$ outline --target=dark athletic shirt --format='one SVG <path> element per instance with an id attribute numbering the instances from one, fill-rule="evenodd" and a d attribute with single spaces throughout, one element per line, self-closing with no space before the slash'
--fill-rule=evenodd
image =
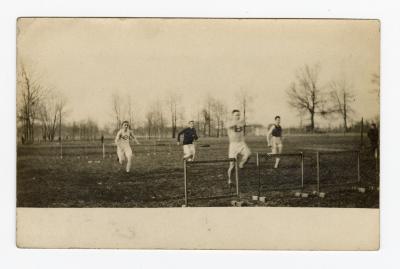
<path id="1" fill-rule="evenodd" d="M 277 137 L 281 137 L 282 135 L 282 130 L 281 126 L 279 126 L 275 125 L 275 127 L 272 132 L 272 136 Z"/>
<path id="2" fill-rule="evenodd" d="M 379 132 L 377 128 L 376 129 L 372 129 L 372 127 L 368 132 L 368 136 L 370 140 L 371 144 L 373 147 L 377 147 L 378 146 L 379 136 Z"/>
<path id="3" fill-rule="evenodd" d="M 192 144 L 194 140 L 197 140 L 198 138 L 195 128 L 191 128 L 189 127 L 185 129 L 178 133 L 177 141 L 180 142 L 180 137 L 183 133 L 184 136 L 183 141 L 183 145 Z"/>

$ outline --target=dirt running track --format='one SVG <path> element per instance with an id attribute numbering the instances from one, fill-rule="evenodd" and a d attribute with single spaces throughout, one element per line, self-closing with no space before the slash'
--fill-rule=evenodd
<path id="1" fill-rule="evenodd" d="M 175 141 L 166 139 L 154 145 L 154 141 L 141 140 L 143 145 L 134 146 L 133 169 L 128 175 L 116 160 L 115 147 L 107 140 L 105 160 L 102 156 L 102 146 L 97 142 L 68 142 L 63 147 L 63 159 L 60 158 L 60 150 L 57 143 L 47 144 L 17 146 L 17 206 L 22 207 L 181 207 L 184 203 L 184 185 L 181 147 L 175 145 Z M 243 201 L 243 206 L 326 207 L 346 207 L 379 208 L 379 195 L 375 160 L 367 147 L 361 151 L 360 157 L 361 183 L 357 183 L 357 159 L 355 153 L 347 153 L 331 155 L 321 155 L 320 175 L 321 179 L 321 191 L 326 193 L 326 198 L 311 195 L 307 198 L 295 197 L 294 193 L 301 190 L 301 180 L 300 159 L 296 157 L 282 157 L 280 169 L 272 169 L 274 159 L 260 159 L 261 195 L 266 197 L 266 203 L 252 201 L 251 196 L 258 194 L 258 173 L 254 155 L 245 168 L 239 171 L 239 179 L 240 197 L 209 198 L 213 196 L 235 195 L 235 188 L 229 188 L 227 184 L 227 163 L 207 164 L 195 164 L 188 166 L 188 193 L 190 206 L 231 206 L 231 200 Z M 284 152 L 304 152 L 304 192 L 311 193 L 316 189 L 316 150 L 336 151 L 358 149 L 359 135 L 304 135 L 286 137 L 284 143 Z M 226 138 L 218 139 L 201 139 L 197 147 L 196 160 L 227 159 L 228 142 Z M 268 152 L 264 137 L 251 137 L 246 139 L 253 152 Z M 367 188 L 365 194 L 351 188 L 354 186 Z"/>

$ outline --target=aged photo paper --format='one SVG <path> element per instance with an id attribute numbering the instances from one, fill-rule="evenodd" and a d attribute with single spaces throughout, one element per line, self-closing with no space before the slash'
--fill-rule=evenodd
<path id="1" fill-rule="evenodd" d="M 19 18 L 16 23 L 17 39 L 16 71 L 17 123 L 17 179 L 17 247 L 25 248 L 217 249 L 282 250 L 378 250 L 380 239 L 380 20 L 326 19 L 243 19 L 183 18 Z"/>

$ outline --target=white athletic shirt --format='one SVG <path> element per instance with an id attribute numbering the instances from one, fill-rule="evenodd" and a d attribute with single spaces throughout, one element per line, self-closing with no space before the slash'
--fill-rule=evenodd
<path id="1" fill-rule="evenodd" d="M 126 132 L 124 129 L 120 129 L 122 130 L 119 130 L 116 136 L 116 137 L 115 141 L 117 145 L 122 146 L 129 146 L 129 142 L 131 133 L 131 130 L 127 129 Z"/>
<path id="2" fill-rule="evenodd" d="M 241 120 L 237 121 L 232 121 L 228 123 L 227 128 L 227 133 L 229 138 L 229 142 L 244 142 L 244 122 Z"/>

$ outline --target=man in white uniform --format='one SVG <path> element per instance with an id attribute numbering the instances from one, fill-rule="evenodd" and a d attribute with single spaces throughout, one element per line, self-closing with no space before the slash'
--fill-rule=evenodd
<path id="1" fill-rule="evenodd" d="M 272 125 L 269 130 L 267 135 L 267 139 L 268 147 L 272 147 L 272 154 L 281 154 L 282 152 L 283 147 L 282 140 L 282 128 L 280 125 L 280 120 L 281 122 L 280 116 L 276 116 L 275 119 L 275 124 Z M 274 168 L 278 168 L 280 160 L 278 156 L 275 161 L 275 163 Z"/>
<path id="2" fill-rule="evenodd" d="M 134 139 L 137 144 L 140 144 L 129 127 L 129 122 L 125 120 L 122 124 L 122 127 L 118 132 L 115 139 L 115 143 L 117 146 L 117 150 L 118 160 L 121 165 L 122 165 L 125 158 L 127 159 L 126 172 L 128 173 L 130 172 L 132 155 L 132 150 L 129 142 L 131 137 Z"/>
<path id="3" fill-rule="evenodd" d="M 244 130 L 245 126 L 244 122 L 240 117 L 240 111 L 236 109 L 232 111 L 232 119 L 227 125 L 227 132 L 229 139 L 229 158 L 233 158 L 238 159 L 238 155 L 241 155 L 241 160 L 239 164 L 239 168 L 243 168 L 244 165 L 248 160 L 251 154 L 251 152 L 245 141 L 244 136 Z M 231 178 L 231 174 L 234 167 L 234 163 L 230 161 L 230 165 L 228 171 L 228 184 L 232 184 Z"/>

